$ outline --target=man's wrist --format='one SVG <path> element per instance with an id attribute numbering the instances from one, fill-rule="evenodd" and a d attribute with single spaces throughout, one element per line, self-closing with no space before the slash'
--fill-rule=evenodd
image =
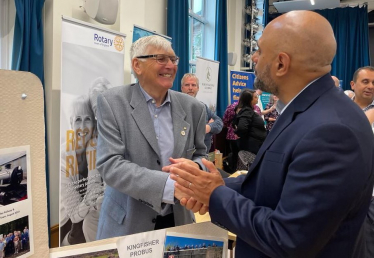
<path id="1" fill-rule="evenodd" d="M 203 170 L 201 165 L 197 162 L 195 162 L 198 166 L 200 170 Z"/>

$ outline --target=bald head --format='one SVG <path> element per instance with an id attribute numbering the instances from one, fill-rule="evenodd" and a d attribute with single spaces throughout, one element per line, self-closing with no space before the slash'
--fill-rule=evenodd
<path id="1" fill-rule="evenodd" d="M 316 71 L 323 70 L 323 74 L 329 72 L 331 69 L 331 64 L 336 52 L 336 42 L 332 28 L 329 22 L 323 16 L 311 11 L 291 11 L 275 19 L 264 29 L 264 35 L 268 29 L 268 36 L 273 43 L 275 52 L 284 52 L 288 54 L 295 65 L 300 66 L 304 70 L 316 72 Z"/>
<path id="2" fill-rule="evenodd" d="M 266 26 L 261 37 L 258 42 L 259 50 L 252 57 L 253 62 L 256 64 L 255 69 L 256 78 L 254 84 L 255 87 L 278 96 L 283 103 L 287 103 L 304 88 L 307 84 L 331 71 L 331 64 L 335 55 L 336 49 L 336 42 L 332 28 L 328 21 L 323 17 L 315 12 L 307 11 L 292 11 L 276 18 Z"/>

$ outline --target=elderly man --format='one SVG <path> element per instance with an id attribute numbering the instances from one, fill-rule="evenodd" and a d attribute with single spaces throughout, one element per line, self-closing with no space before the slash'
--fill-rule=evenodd
<path id="1" fill-rule="evenodd" d="M 221 132 L 223 127 L 223 123 L 221 118 L 217 116 L 214 112 L 210 110 L 206 104 L 204 104 L 206 109 L 206 126 L 205 133 L 206 133 L 205 137 L 204 142 L 207 148 L 206 152 L 209 153 L 211 146 L 212 140 L 212 136 Z M 199 90 L 199 81 L 195 74 L 190 73 L 186 73 L 183 77 L 181 81 L 181 91 L 195 98 Z"/>
<path id="2" fill-rule="evenodd" d="M 205 108 L 202 103 L 184 94 L 176 92 L 170 90 L 176 74 L 179 59 L 175 54 L 169 41 L 159 36 L 149 36 L 141 38 L 132 44 L 130 51 L 132 69 L 138 80 L 136 84 L 111 88 L 99 95 L 97 102 L 97 120 L 99 133 L 97 151 L 97 167 L 106 185 L 105 193 L 100 214 L 97 236 L 98 239 L 120 236 L 169 227 L 177 226 L 193 222 L 193 214 L 182 207 L 174 198 L 180 199 L 185 196 L 180 190 L 174 188 L 174 183 L 169 174 L 162 171 L 162 167 L 170 165 L 170 157 L 189 159 L 197 167 L 204 167 L 200 159 L 205 156 L 206 148 L 204 144 L 205 128 Z"/>
<path id="3" fill-rule="evenodd" d="M 362 225 L 369 206 L 374 180 L 373 158 L 374 154 L 374 141 L 369 141 L 373 134 L 364 113 L 349 99 L 336 89 L 329 73 L 336 50 L 336 43 L 332 28 L 328 21 L 318 14 L 310 11 L 293 11 L 280 16 L 268 24 L 258 42 L 259 48 L 252 58 L 255 64 L 256 80 L 254 86 L 279 97 L 277 108 L 280 116 L 263 144 L 247 174 L 236 178 L 222 179 L 211 163 L 203 161 L 211 173 L 202 172 L 184 161 L 171 167 L 172 178 L 177 180 L 176 187 L 192 197 L 181 201 L 187 208 L 204 213 L 208 206 L 212 221 L 237 235 L 236 257 L 317 257 L 321 258 L 344 257 L 365 257 L 365 246 Z"/>

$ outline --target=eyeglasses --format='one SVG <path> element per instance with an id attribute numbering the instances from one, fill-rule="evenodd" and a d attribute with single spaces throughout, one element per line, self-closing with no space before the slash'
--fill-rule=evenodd
<path id="1" fill-rule="evenodd" d="M 166 65 L 168 62 L 169 60 L 169 58 L 173 65 L 178 65 L 179 61 L 179 57 L 177 56 L 170 56 L 162 54 L 154 54 L 156 55 L 151 55 L 139 56 L 136 58 L 155 58 L 157 63 L 161 64 L 162 65 Z"/>

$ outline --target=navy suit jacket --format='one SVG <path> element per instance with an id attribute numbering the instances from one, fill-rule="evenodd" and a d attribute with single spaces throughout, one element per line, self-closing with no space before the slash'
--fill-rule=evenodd
<path id="1" fill-rule="evenodd" d="M 373 188 L 373 179 L 374 137 L 366 117 L 356 104 L 335 87 L 330 74 L 326 74 L 300 93 L 279 117 L 276 123 L 260 149 L 247 175 L 225 180 L 226 186 L 221 186 L 215 189 L 211 196 L 209 206 L 212 222 L 225 228 L 237 235 L 236 258 L 247 257 L 253 258 L 262 257 L 292 257 L 305 258 L 309 257 L 338 258 L 364 257 L 364 239 L 362 225 L 367 212 Z"/>

